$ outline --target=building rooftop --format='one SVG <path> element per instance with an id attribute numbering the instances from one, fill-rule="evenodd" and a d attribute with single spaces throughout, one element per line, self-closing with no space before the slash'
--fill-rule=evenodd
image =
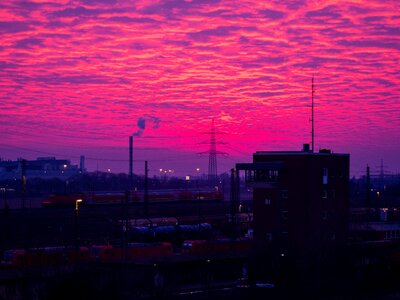
<path id="1" fill-rule="evenodd" d="M 346 154 L 334 153 L 329 149 L 321 149 L 317 152 L 313 152 L 310 148 L 308 144 L 304 144 L 303 146 L 303 150 L 299 151 L 257 151 L 253 154 L 254 156 L 269 155 L 330 155 L 345 156 L 349 156 L 349 154 Z"/>

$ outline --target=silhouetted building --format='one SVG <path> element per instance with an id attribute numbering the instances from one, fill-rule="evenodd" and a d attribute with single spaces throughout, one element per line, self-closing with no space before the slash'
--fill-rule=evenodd
<path id="1" fill-rule="evenodd" d="M 57 159 L 54 157 L 40 157 L 35 160 L 26 160 L 26 176 L 30 178 L 55 178 L 66 179 L 81 172 L 77 165 L 72 165 L 69 160 L 61 159 Z M 0 161 L 0 180 L 18 178 L 21 176 L 22 168 L 22 159 L 19 159 L 15 161 Z"/>
<path id="2" fill-rule="evenodd" d="M 248 187 L 253 187 L 254 237 L 255 253 L 253 266 L 255 276 L 259 279 L 269 280 L 279 284 L 292 284 L 307 278 L 318 278 L 324 273 L 331 272 L 340 261 L 341 251 L 345 248 L 348 237 L 349 169 L 349 154 L 334 154 L 329 150 L 321 150 L 317 153 L 311 152 L 306 144 L 303 151 L 259 151 L 253 154 L 253 164 L 237 164 L 237 170 L 245 170 L 245 179 Z"/>

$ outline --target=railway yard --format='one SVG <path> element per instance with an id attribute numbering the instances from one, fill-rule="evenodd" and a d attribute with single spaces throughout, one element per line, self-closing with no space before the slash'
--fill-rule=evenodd
<path id="1" fill-rule="evenodd" d="M 24 299 L 50 299 L 54 297 L 68 299 L 73 296 L 76 300 L 90 295 L 105 300 L 111 293 L 118 298 L 130 299 L 156 296 L 160 294 L 184 298 L 187 292 L 193 297 L 193 291 L 210 291 L 211 285 L 213 288 L 233 286 L 245 271 L 249 247 L 236 244 L 240 240 L 238 231 L 233 229 L 229 216 L 231 207 L 229 201 L 186 201 L 150 202 L 146 206 L 143 202 L 94 205 L 81 205 L 78 212 L 74 206 L 58 207 L 42 207 L 36 204 L 34 208 L 26 209 L 4 209 L 0 220 L 1 234 L 2 267 L 0 271 L 0 295 L 7 299 Z M 205 244 L 206 240 L 215 242 Z M 64 285 L 71 283 L 69 289 Z M 97 282 L 104 283 L 100 287 Z"/>

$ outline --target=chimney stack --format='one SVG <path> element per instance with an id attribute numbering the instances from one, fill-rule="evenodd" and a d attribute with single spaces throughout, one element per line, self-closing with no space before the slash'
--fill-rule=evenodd
<path id="1" fill-rule="evenodd" d="M 129 177 L 131 182 L 132 182 L 133 174 L 133 136 L 129 136 Z"/>

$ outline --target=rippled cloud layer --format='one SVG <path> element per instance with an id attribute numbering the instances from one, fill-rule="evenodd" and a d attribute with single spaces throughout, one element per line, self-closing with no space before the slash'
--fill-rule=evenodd
<path id="1" fill-rule="evenodd" d="M 200 143 L 207 140 L 212 118 L 221 134 L 216 137 L 225 143 L 217 146 L 230 155 L 222 171 L 241 161 L 249 161 L 255 150 L 299 150 L 302 144 L 311 142 L 310 129 L 311 77 L 315 78 L 316 147 L 351 153 L 353 174 L 358 175 L 368 163 L 374 167 L 383 159 L 392 172 L 400 171 L 400 87 L 400 2 L 367 0 L 332 1 L 178 0 L 59 0 L 33 1 L 5 1 L 0 4 L 0 41 L 1 149 L 3 158 L 13 158 L 18 154 L 35 157 L 48 152 L 73 157 L 83 154 L 96 157 L 104 168 L 115 159 L 127 159 L 127 140 L 138 128 L 138 120 L 148 120 L 150 125 L 135 139 L 138 160 L 148 159 L 158 166 L 163 164 L 178 165 L 183 159 L 188 172 L 197 167 L 197 152 L 206 152 L 208 145 Z M 166 161 L 154 159 L 162 156 L 149 148 L 165 153 Z M 123 163 L 117 167 L 126 172 L 128 168 Z"/>

